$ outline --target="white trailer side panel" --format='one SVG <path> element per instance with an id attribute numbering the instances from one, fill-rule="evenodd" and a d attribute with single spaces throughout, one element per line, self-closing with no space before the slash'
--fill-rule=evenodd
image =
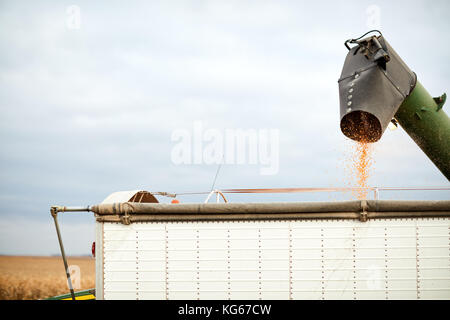
<path id="1" fill-rule="evenodd" d="M 113 299 L 450 299 L 450 218 L 405 218 L 401 219 L 381 219 L 362 222 L 351 220 L 327 220 L 204 222 L 149 222 L 126 225 L 108 222 L 100 223 L 103 243 L 97 257 L 102 263 L 102 269 L 97 270 L 97 291 L 103 294 L 96 298 Z"/>

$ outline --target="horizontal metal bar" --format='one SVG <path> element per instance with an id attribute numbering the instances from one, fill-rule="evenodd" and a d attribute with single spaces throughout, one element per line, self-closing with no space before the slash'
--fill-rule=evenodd
<path id="1" fill-rule="evenodd" d="M 420 291 L 418 292 L 427 291 L 446 291 L 450 290 L 450 286 L 449 288 L 441 288 L 425 289 L 419 288 L 419 290 L 416 289 L 418 288 L 410 289 L 402 289 L 404 288 L 397 289 L 391 288 L 385 289 L 387 288 L 381 289 L 350 289 L 343 291 L 339 289 L 326 289 L 323 291 L 328 292 L 370 292 L 374 291 L 378 292 L 395 291 L 408 291 L 415 292 Z M 293 289 L 292 292 L 310 292 L 313 290 L 299 290 Z"/>
<path id="2" fill-rule="evenodd" d="M 344 260 L 350 260 L 348 261 L 356 260 L 352 257 L 317 257 L 309 258 L 311 257 L 299 258 L 261 258 L 262 261 L 273 261 L 288 262 L 288 260 L 292 261 L 315 260 L 322 260 L 326 261 L 335 260 L 339 261 Z M 225 262 L 229 261 L 233 262 L 254 261 L 256 259 L 248 259 L 250 258 L 242 259 L 238 258 L 214 259 L 203 259 L 205 258 L 197 259 L 172 259 L 171 257 L 170 262 L 193 262 L 200 261 Z M 391 257 L 386 257 L 358 257 L 358 260 L 383 260 L 381 261 L 390 260 L 415 260 L 418 258 L 416 256 L 402 257 L 397 256 Z M 144 259 L 140 258 L 132 259 L 109 259 L 105 258 L 105 263 L 112 262 L 165 262 L 165 259 Z M 434 259 L 449 259 L 450 256 L 432 256 L 422 257 L 418 257 L 419 260 Z"/>
<path id="3" fill-rule="evenodd" d="M 296 222 L 296 220 L 285 221 L 279 220 L 266 220 L 250 221 L 246 221 L 235 220 L 231 221 L 210 221 L 206 226 L 197 225 L 197 230 L 220 231 L 227 231 L 231 229 L 228 227 L 219 228 L 211 225 L 219 225 L 227 223 L 234 224 L 242 224 L 237 227 L 233 226 L 237 230 L 253 230 L 257 229 L 266 230 L 286 230 L 286 226 L 277 226 L 272 224 L 288 224 L 291 222 Z M 418 225 L 414 224 L 408 225 L 381 225 L 363 224 L 356 227 L 360 230 L 371 229 L 369 230 L 389 228 L 412 229 L 414 230 L 431 227 L 431 228 L 438 227 L 446 227 L 438 224 L 434 225 Z M 196 222 L 192 221 L 177 221 L 176 224 L 170 224 L 170 229 L 166 230 L 171 233 L 177 230 L 192 230 L 189 225 Z M 354 229 L 355 227 L 352 223 L 352 221 L 342 220 L 338 224 L 334 225 L 330 224 L 326 225 L 326 229 Z M 322 229 L 325 227 L 316 224 L 312 225 L 305 225 L 299 226 L 292 225 L 288 227 L 293 231 L 298 230 L 300 231 L 313 229 L 318 230 Z M 130 232 L 130 229 L 123 226 L 119 229 L 109 227 L 105 232 L 113 231 Z M 419 220 L 431 221 L 429 220 L 447 220 L 450 218 L 444 217 L 424 217 Z M 417 223 L 417 218 L 397 218 L 388 220 L 399 220 Z M 159 229 L 149 228 L 144 228 L 136 231 L 166 231 L 164 227 Z M 151 225 L 160 225 L 164 226 L 168 222 L 162 221 L 154 221 Z M 324 219 L 323 221 L 336 223 L 336 220 L 328 219 Z M 255 229 L 255 224 L 267 224 L 263 227 L 258 225 Z M 317 222 L 317 220 L 306 220 L 308 222 Z M 146 223 L 136 223 L 142 225 L 149 225 Z M 245 224 L 249 224 L 248 228 Z M 302 220 L 303 224 L 306 221 Z"/>
<path id="4" fill-rule="evenodd" d="M 196 241 L 201 240 L 205 241 L 205 240 L 209 241 L 214 240 L 226 242 L 231 241 L 242 241 L 251 240 L 255 241 L 278 240 L 287 240 L 285 241 L 294 240 L 351 240 L 380 239 L 407 239 L 416 240 L 416 234 L 414 229 L 414 234 L 407 236 L 358 236 L 336 237 L 332 237 L 324 235 L 323 237 L 293 237 L 289 238 L 289 236 L 283 237 L 267 237 L 263 236 L 260 238 L 256 237 L 248 238 L 222 237 L 224 238 L 208 237 L 195 237 L 197 236 L 189 237 L 185 237 L 164 239 L 160 238 L 148 239 L 140 239 L 137 235 L 137 238 L 131 239 L 119 239 L 105 238 L 105 240 L 115 242 L 129 242 L 162 241 L 184 241 L 189 240 Z M 441 235 L 419 235 L 419 239 L 430 238 L 450 238 L 450 234 L 445 234 Z"/>
<path id="5" fill-rule="evenodd" d="M 270 188 L 248 189 L 225 189 L 220 191 L 223 193 L 242 193 L 246 194 L 251 193 L 298 193 L 323 192 L 340 192 L 363 191 L 424 191 L 441 191 L 450 190 L 449 187 L 388 187 L 339 187 L 335 188 Z"/>
<path id="6" fill-rule="evenodd" d="M 260 246 L 262 247 L 243 247 L 237 248 L 235 247 L 230 249 L 221 247 L 217 248 L 197 248 L 187 249 L 187 248 L 171 250 L 169 245 L 168 247 L 169 253 L 172 252 L 211 251 L 227 251 L 231 249 L 233 251 L 271 251 L 288 250 L 289 248 L 281 247 L 283 248 L 271 248 Z M 365 247 L 357 246 L 353 247 L 351 246 L 349 247 L 307 247 L 299 248 L 301 247 L 292 248 L 291 251 L 302 250 L 334 250 L 338 249 L 349 250 L 368 250 L 387 249 L 383 246 L 379 247 Z M 122 252 L 132 252 L 161 251 L 161 249 L 148 249 L 141 248 L 137 249 L 110 249 L 111 251 Z M 417 248 L 422 249 L 433 249 L 450 248 L 450 246 L 418 246 Z M 394 248 L 388 246 L 388 249 L 416 249 L 416 246 L 398 246 Z"/>
<path id="7" fill-rule="evenodd" d="M 127 202 L 123 203 L 103 204 L 92 206 L 92 211 L 96 212 L 97 222 L 121 222 L 120 215 L 127 215 L 130 222 L 179 221 L 224 221 L 241 220 L 245 221 L 260 220 L 337 219 L 356 219 L 364 221 L 368 219 L 379 219 L 405 217 L 415 218 L 428 217 L 450 217 L 450 201 L 390 201 L 364 200 L 362 201 L 325 202 L 289 202 L 267 203 L 233 203 L 179 204 L 175 205 L 158 203 L 133 203 Z"/>
<path id="8" fill-rule="evenodd" d="M 52 206 L 52 207 L 57 213 L 62 212 L 89 212 L 91 211 L 90 206 L 82 207 L 76 207 L 58 206 Z"/>
<path id="9" fill-rule="evenodd" d="M 327 289 L 323 290 L 324 293 L 331 292 L 340 292 L 344 293 L 353 292 L 384 292 L 388 291 L 403 292 L 421 292 L 446 291 L 450 290 L 450 288 L 444 288 L 422 289 L 417 290 L 416 288 L 412 289 L 406 288 L 395 289 L 393 288 L 385 289 L 387 288 L 379 289 L 357 289 L 349 288 L 347 289 Z M 233 289 L 229 292 L 235 293 L 239 292 L 240 293 L 248 292 L 253 293 L 284 293 L 288 294 L 289 290 L 263 290 L 265 289 L 257 290 L 241 290 Z M 105 295 L 109 292 L 114 293 L 116 292 L 121 293 L 134 293 L 138 294 L 140 292 L 152 292 L 157 293 L 166 294 L 166 290 L 149 290 L 139 289 L 139 291 L 131 290 L 105 290 Z M 319 289 L 315 290 L 307 289 L 303 290 L 299 289 L 291 289 L 290 291 L 293 292 L 321 293 L 323 291 Z M 194 290 L 173 290 L 167 290 L 169 297 L 171 293 L 192 293 Z M 205 293 L 214 293 L 212 292 L 224 293 L 224 290 L 209 290 L 201 289 L 200 292 Z"/>
<path id="10" fill-rule="evenodd" d="M 416 278 L 362 278 L 336 279 L 310 278 L 312 279 L 304 278 L 280 279 L 267 279 L 234 279 L 212 280 L 201 279 L 181 280 L 174 280 L 168 279 L 167 282 L 172 283 L 186 283 L 184 282 L 192 283 L 196 282 L 205 283 L 225 283 L 260 282 L 287 282 L 285 283 L 301 281 L 302 282 L 312 282 L 310 281 L 319 282 L 348 282 L 350 283 L 355 281 L 359 282 L 376 281 L 384 282 L 407 281 L 416 281 Z M 166 280 L 141 280 L 136 279 L 135 281 L 125 280 L 108 280 L 108 283 L 131 283 L 129 284 L 145 283 L 166 282 Z M 450 278 L 420 278 L 420 281 L 450 280 Z"/>
<path id="11" fill-rule="evenodd" d="M 296 268 L 298 269 L 291 269 L 294 271 L 344 271 L 361 271 L 368 270 L 373 271 L 373 268 L 319 268 L 310 268 L 300 269 Z M 421 270 L 447 270 L 450 268 L 446 267 L 419 267 L 419 273 L 420 271 Z M 400 267 L 389 267 L 388 270 L 417 270 L 417 268 L 415 267 L 404 268 Z"/>
<path id="12" fill-rule="evenodd" d="M 341 271 L 373 271 L 373 268 L 294 268 L 278 269 L 280 268 L 272 269 L 243 269 L 241 268 L 237 269 L 233 268 L 207 269 L 200 268 L 188 269 L 176 269 L 178 268 L 173 269 L 169 267 L 168 269 L 154 270 L 141 270 L 137 269 L 129 270 L 121 269 L 111 270 L 105 270 L 108 272 L 115 272 L 119 273 L 126 272 L 131 272 L 135 273 L 138 272 L 142 273 L 161 272 L 190 272 L 194 273 L 199 272 L 253 272 L 257 273 L 261 271 L 262 272 L 276 272 L 315 271 L 319 272 L 324 271 L 334 271 L 332 272 Z M 420 267 L 419 270 L 448 270 L 448 267 Z M 403 268 L 395 267 L 391 267 L 387 270 L 417 270 L 416 267 Z"/>
<path id="13" fill-rule="evenodd" d="M 328 246 L 320 247 L 295 247 L 290 250 L 330 250 L 343 249 L 348 250 L 353 249 L 357 250 L 368 249 L 370 250 L 375 249 L 386 249 L 386 246 L 374 247 L 366 247 L 355 245 L 355 247 L 350 246 L 348 247 L 332 247 Z M 257 248 L 253 247 L 239 248 L 234 248 L 236 247 L 231 248 L 233 251 L 238 250 L 251 250 L 255 251 L 260 250 L 285 250 L 289 249 L 284 247 L 278 248 L 270 248 L 262 246 Z M 419 245 L 417 248 L 421 249 L 431 249 L 446 248 L 450 248 L 450 246 L 425 246 Z M 395 247 L 388 247 L 388 249 L 417 249 L 416 246 L 397 246 Z M 198 248 L 201 250 L 209 251 L 222 250 L 229 250 L 226 248 Z M 176 249 L 172 251 L 197 251 L 198 249 Z M 170 250 L 170 244 L 169 247 L 169 252 Z"/>

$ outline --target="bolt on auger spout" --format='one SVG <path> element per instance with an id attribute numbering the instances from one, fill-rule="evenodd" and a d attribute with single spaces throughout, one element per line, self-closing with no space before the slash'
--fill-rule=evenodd
<path id="1" fill-rule="evenodd" d="M 341 118 L 340 125 L 342 133 L 350 139 L 363 142 L 374 142 L 378 141 L 389 124 L 393 120 L 401 126 L 449 181 L 450 179 L 450 119 L 443 109 L 447 94 L 433 98 L 417 80 L 417 76 L 401 59 L 378 30 L 372 30 L 358 38 L 345 41 L 345 46 L 349 49 L 339 81 L 340 114 Z M 374 31 L 379 34 L 363 38 Z M 354 44 L 353 48 L 348 44 Z"/>

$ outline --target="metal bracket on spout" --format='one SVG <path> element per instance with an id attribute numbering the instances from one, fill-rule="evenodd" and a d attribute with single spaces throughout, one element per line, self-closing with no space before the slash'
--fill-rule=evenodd
<path id="1" fill-rule="evenodd" d="M 350 39 L 346 40 L 344 44 L 348 50 L 351 50 L 351 47 L 347 44 L 350 43 L 357 43 L 358 40 L 362 39 L 362 38 L 370 33 L 374 32 L 378 32 L 381 37 L 382 35 L 382 33 L 378 30 L 370 30 L 361 36 L 355 39 Z"/>
<path id="2" fill-rule="evenodd" d="M 436 112 L 437 112 L 442 109 L 446 101 L 446 93 L 445 93 L 439 97 L 435 97 L 432 99 L 436 102 L 437 106 Z"/>

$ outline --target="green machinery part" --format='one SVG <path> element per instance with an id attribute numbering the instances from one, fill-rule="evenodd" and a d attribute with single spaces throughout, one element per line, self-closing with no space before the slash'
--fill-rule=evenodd
<path id="1" fill-rule="evenodd" d="M 409 96 L 403 102 L 395 114 L 394 118 L 407 133 L 444 175 L 450 181 L 450 119 L 444 111 L 443 108 L 446 98 L 446 94 L 434 99 L 421 84 L 418 80 L 415 87 Z"/>

